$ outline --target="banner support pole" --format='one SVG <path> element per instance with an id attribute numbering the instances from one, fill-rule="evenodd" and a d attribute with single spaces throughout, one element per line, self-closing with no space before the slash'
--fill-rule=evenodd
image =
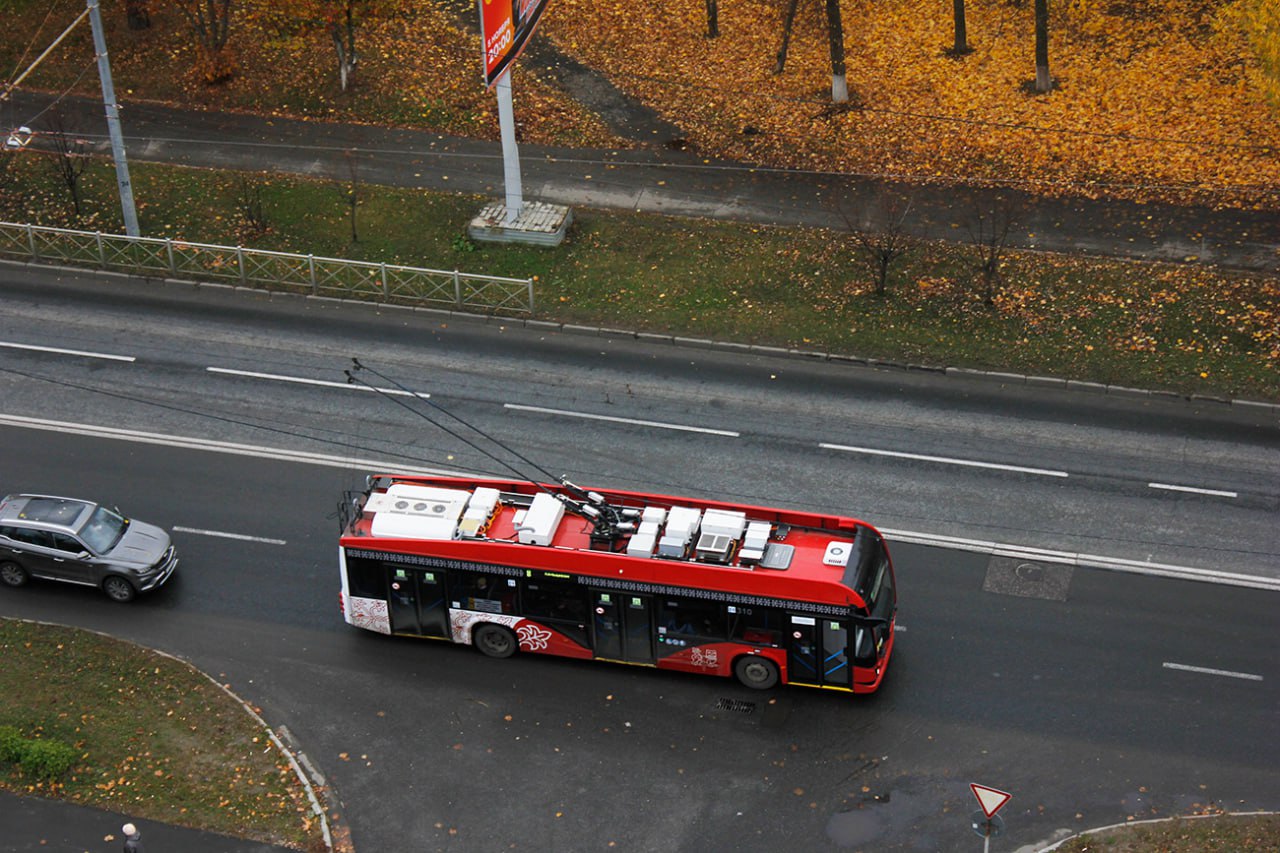
<path id="1" fill-rule="evenodd" d="M 504 169 L 505 201 L 505 222 L 509 225 L 515 222 L 520 216 L 523 206 L 522 182 L 515 128 L 513 102 L 510 80 L 510 66 L 497 81 L 495 88 L 497 98 Z"/>

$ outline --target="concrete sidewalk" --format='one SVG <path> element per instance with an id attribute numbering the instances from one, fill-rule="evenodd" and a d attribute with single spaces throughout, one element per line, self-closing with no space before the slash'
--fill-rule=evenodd
<path id="1" fill-rule="evenodd" d="M 1039 197 L 1016 188 L 999 190 L 934 183 L 908 186 L 862 177 L 822 172 L 757 168 L 657 146 L 621 151 L 520 146 L 524 198 L 576 207 L 627 210 L 778 225 L 824 227 L 843 231 L 883 216 L 883 198 L 906 193 L 911 199 L 910 231 L 927 239 L 966 241 L 980 211 L 995 210 L 1000 195 L 1017 209 L 1008 244 L 1014 247 L 1147 260 L 1201 263 L 1268 271 L 1280 270 L 1280 215 L 1273 211 L 1217 210 L 1201 207 Z M 409 130 L 174 109 L 151 104 L 124 103 L 120 116 L 130 162 L 149 161 L 210 168 L 289 173 L 350 183 L 353 169 L 359 182 L 500 197 L 503 189 L 502 154 L 497 143 Z M 102 154 L 110 153 L 100 101 L 63 97 L 58 106 L 65 127 Z M 16 91 L 5 107 L 5 118 L 38 131 L 49 128 L 51 96 Z"/>
<path id="2" fill-rule="evenodd" d="M 9 853 L 64 853 L 95 853 L 99 851 L 116 853 L 123 849 L 122 825 L 131 821 L 139 830 L 146 853 L 297 853 L 291 848 L 249 841 L 219 834 L 188 829 L 67 802 L 32 796 L 21 796 L 0 790 L 0 850 Z"/>

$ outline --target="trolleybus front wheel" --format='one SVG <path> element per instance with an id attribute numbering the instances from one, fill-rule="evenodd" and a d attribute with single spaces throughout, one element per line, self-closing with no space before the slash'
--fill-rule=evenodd
<path id="1" fill-rule="evenodd" d="M 495 658 L 508 658 L 514 654 L 518 645 L 515 635 L 507 628 L 491 624 L 485 624 L 476 628 L 473 638 L 474 644 L 484 655 Z"/>
<path id="2" fill-rule="evenodd" d="M 757 655 L 748 655 L 738 659 L 735 664 L 734 669 L 737 679 L 745 686 L 756 689 L 768 689 L 773 687 L 779 682 L 779 673 L 777 665 L 771 660 L 765 657 Z"/>

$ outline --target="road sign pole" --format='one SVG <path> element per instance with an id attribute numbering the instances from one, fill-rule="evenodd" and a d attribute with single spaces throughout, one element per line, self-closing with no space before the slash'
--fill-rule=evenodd
<path id="1" fill-rule="evenodd" d="M 990 853 L 990 838 L 1003 834 L 1004 826 L 1003 819 L 998 816 L 997 812 L 1011 799 L 1012 795 L 1004 791 L 975 783 L 970 783 L 971 790 L 980 805 L 980 810 L 973 813 L 970 818 L 972 830 L 984 840 L 984 853 Z"/>

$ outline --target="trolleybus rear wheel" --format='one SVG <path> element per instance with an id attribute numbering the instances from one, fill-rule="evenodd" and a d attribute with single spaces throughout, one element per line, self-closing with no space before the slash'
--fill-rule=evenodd
<path id="1" fill-rule="evenodd" d="M 768 689 L 773 687 L 779 682 L 779 673 L 777 665 L 770 659 L 757 655 L 748 655 L 738 659 L 734 667 L 735 675 L 741 683 L 748 687 L 756 689 Z"/>
<path id="2" fill-rule="evenodd" d="M 473 638 L 474 644 L 484 655 L 495 658 L 506 658 L 512 656 L 517 648 L 517 641 L 515 635 L 505 627 L 491 624 L 486 624 L 478 627 L 475 631 Z"/>

